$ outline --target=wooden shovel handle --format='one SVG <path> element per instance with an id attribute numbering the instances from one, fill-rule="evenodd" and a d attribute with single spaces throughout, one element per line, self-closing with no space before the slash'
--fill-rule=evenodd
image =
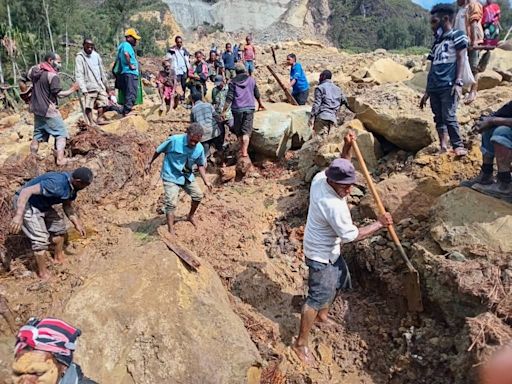
<path id="1" fill-rule="evenodd" d="M 358 146 L 355 139 L 352 144 L 352 149 L 353 149 L 360 166 L 369 188 L 373 196 L 379 211 L 380 215 L 383 215 L 387 212 L 382 202 L 378 192 L 367 168 L 366 164 Z M 389 225 L 387 228 L 390 234 L 392 239 L 399 249 L 402 254 L 403 248 L 393 225 Z M 405 260 L 409 267 L 410 262 L 405 255 L 406 260 Z"/>
<path id="2" fill-rule="evenodd" d="M 382 202 L 378 192 L 367 168 L 366 164 L 358 146 L 355 140 L 352 143 L 352 148 L 355 154 L 367 183 L 377 205 L 380 215 L 383 215 L 387 212 Z M 416 271 L 405 252 L 405 251 L 400 241 L 393 225 L 388 225 L 387 229 L 393 241 L 397 247 L 402 258 L 410 271 Z"/>

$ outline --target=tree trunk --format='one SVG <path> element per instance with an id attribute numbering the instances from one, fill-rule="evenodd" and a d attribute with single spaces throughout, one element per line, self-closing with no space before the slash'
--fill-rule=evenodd
<path id="1" fill-rule="evenodd" d="M 69 66 L 69 51 L 68 32 L 68 25 L 66 20 L 66 24 L 65 29 L 66 30 L 65 35 L 65 43 L 66 45 L 65 50 L 66 70 L 68 70 Z"/>
<path id="2" fill-rule="evenodd" d="M 49 5 L 46 4 L 45 0 L 42 0 L 44 10 L 45 10 L 46 19 L 47 23 L 47 27 L 50 40 L 50 44 L 51 46 L 52 52 L 55 52 L 55 50 L 52 33 L 51 28 L 48 11 Z"/>
<path id="3" fill-rule="evenodd" d="M 13 46 L 13 41 L 14 43 L 12 32 L 12 23 L 9 4 L 7 2 L 8 23 L 8 32 L 7 36 L 8 36 L 10 47 L 10 53 L 8 49 L 8 54 L 10 57 L 12 66 L 13 78 L 13 83 L 16 84 L 17 80 L 16 68 L 15 53 Z"/>

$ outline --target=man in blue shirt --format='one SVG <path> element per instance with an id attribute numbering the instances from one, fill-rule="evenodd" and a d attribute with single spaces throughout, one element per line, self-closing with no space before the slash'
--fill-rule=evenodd
<path id="1" fill-rule="evenodd" d="M 55 249 L 55 263 L 65 263 L 63 248 L 64 244 L 64 235 L 67 231 L 66 225 L 63 218 L 54 210 L 53 205 L 62 204 L 64 212 L 80 234 L 85 238 L 86 234 L 85 229 L 73 207 L 72 202 L 77 198 L 77 192 L 85 188 L 91 184 L 93 177 L 92 171 L 88 168 L 78 168 L 73 173 L 61 172 L 49 172 L 33 179 L 26 183 L 15 195 L 14 204 L 16 212 L 10 226 L 10 232 L 14 234 L 18 233 L 22 230 L 31 242 L 37 265 L 39 278 L 48 279 L 49 275 L 46 265 L 46 256 L 50 243 L 50 237 Z"/>
<path id="2" fill-rule="evenodd" d="M 161 175 L 164 187 L 164 211 L 166 216 L 169 232 L 174 235 L 174 231 L 175 211 L 178 201 L 180 189 L 183 189 L 187 194 L 191 196 L 192 202 L 189 214 L 187 220 L 196 226 L 194 215 L 203 197 L 203 193 L 195 181 L 195 177 L 193 171 L 194 166 L 197 166 L 202 179 L 210 191 L 213 185 L 207 179 L 205 167 L 206 163 L 206 159 L 201 141 L 203 134 L 203 129 L 201 125 L 197 123 L 192 123 L 188 128 L 186 133 L 172 136 L 158 146 L 153 156 L 146 166 L 145 173 L 150 173 L 152 164 L 163 152 L 165 156 L 162 164 Z"/>
<path id="3" fill-rule="evenodd" d="M 457 156 L 465 156 L 467 153 L 460 135 L 456 114 L 458 103 L 462 96 L 462 89 L 464 84 L 462 77 L 464 65 L 467 56 L 468 38 L 462 31 L 453 29 L 454 9 L 450 4 L 437 4 L 431 11 L 431 24 L 436 40 L 429 56 L 432 63 L 427 80 L 427 87 L 425 93 L 420 102 L 420 108 L 423 109 L 429 98 L 440 141 L 441 152 L 447 152 L 449 139 L 454 151 Z"/>
<path id="4" fill-rule="evenodd" d="M 238 60 L 237 55 L 235 52 L 233 52 L 231 43 L 227 43 L 225 47 L 226 49 L 224 53 L 222 55 L 222 60 L 224 64 L 225 72 L 225 77 L 228 81 L 236 76 L 235 68 L 235 64 Z"/>
<path id="5" fill-rule="evenodd" d="M 118 82 L 119 89 L 124 93 L 124 103 L 122 108 L 119 112 L 126 116 L 132 109 L 136 102 L 139 84 L 139 66 L 134 49 L 137 43 L 141 38 L 135 29 L 131 28 L 125 31 L 126 40 L 119 45 L 117 52 L 118 71 L 119 75 Z"/>
<path id="6" fill-rule="evenodd" d="M 295 54 L 292 53 L 287 56 L 287 64 L 291 67 L 290 76 L 290 82 L 289 87 L 292 88 L 292 95 L 299 105 L 305 105 L 307 102 L 309 94 L 309 83 L 306 77 L 306 75 L 301 64 L 297 62 L 297 58 Z"/>

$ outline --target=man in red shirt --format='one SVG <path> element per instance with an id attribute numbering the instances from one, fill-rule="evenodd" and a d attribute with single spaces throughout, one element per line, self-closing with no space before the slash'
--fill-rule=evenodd
<path id="1" fill-rule="evenodd" d="M 254 73 L 255 67 L 256 53 L 256 49 L 254 45 L 252 43 L 252 39 L 249 35 L 246 38 L 246 44 L 244 48 L 243 55 L 243 60 L 247 71 L 250 77 Z"/>

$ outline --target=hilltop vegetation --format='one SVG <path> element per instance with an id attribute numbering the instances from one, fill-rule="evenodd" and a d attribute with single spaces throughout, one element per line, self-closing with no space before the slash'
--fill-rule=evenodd
<path id="1" fill-rule="evenodd" d="M 132 22 L 129 18 L 138 12 L 147 11 L 158 11 L 162 12 L 167 9 L 165 4 L 159 0 L 119 0 L 97 1 L 63 0 L 17 0 L 8 2 L 12 27 L 9 29 L 9 14 L 6 0 L 0 0 L 0 37 L 5 41 L 14 40 L 16 50 L 0 49 L 0 57 L 3 64 L 5 78 L 10 81 L 14 76 L 12 69 L 13 64 L 17 67 L 17 73 L 22 72 L 31 65 L 40 60 L 45 53 L 52 50 L 52 40 L 55 50 L 65 59 L 66 40 L 69 48 L 69 71 L 75 54 L 80 47 L 84 37 L 91 37 L 95 41 L 98 51 L 104 54 L 111 55 L 115 52 L 115 48 L 123 36 L 123 30 L 128 25 L 135 27 L 145 37 L 138 47 L 139 54 L 143 55 L 162 54 L 155 40 L 165 40 L 169 32 L 154 20 L 148 20 L 140 19 Z M 48 21 L 46 17 L 45 4 L 48 10 Z M 49 32 L 48 22 L 51 30 L 52 39 Z"/>
<path id="2" fill-rule="evenodd" d="M 429 22 L 429 12 L 410 0 L 330 0 L 332 12 L 330 23 L 331 27 L 329 33 L 333 42 L 342 48 L 357 50 L 372 50 L 377 48 L 394 49 L 402 49 L 412 47 L 430 46 L 432 39 Z M 512 12 L 508 0 L 498 0 L 502 9 L 502 26 L 508 29 L 512 23 Z"/>

